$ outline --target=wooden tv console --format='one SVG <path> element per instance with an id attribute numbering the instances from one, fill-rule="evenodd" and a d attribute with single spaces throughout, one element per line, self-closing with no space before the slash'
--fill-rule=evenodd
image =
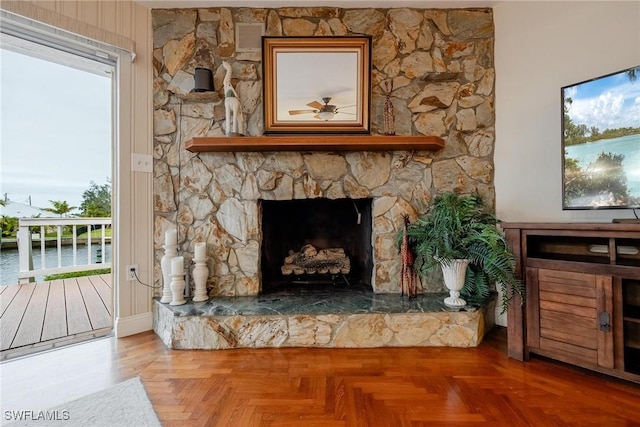
<path id="1" fill-rule="evenodd" d="M 523 305 L 518 298 L 511 302 L 508 313 L 508 356 L 520 360 L 528 360 L 530 353 L 536 354 L 628 380 L 640 383 L 640 224 L 616 223 L 502 223 L 502 229 L 516 257 L 518 275 L 525 282 L 527 295 Z"/>

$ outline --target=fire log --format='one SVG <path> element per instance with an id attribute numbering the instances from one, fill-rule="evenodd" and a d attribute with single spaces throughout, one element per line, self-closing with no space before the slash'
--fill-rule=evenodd
<path id="1" fill-rule="evenodd" d="M 281 268 L 282 275 L 321 274 L 349 274 L 350 270 L 350 260 L 345 253 L 343 248 L 331 248 L 318 250 L 311 245 L 304 245 L 299 252 L 289 251 L 289 255 L 284 260 L 284 264 Z"/>

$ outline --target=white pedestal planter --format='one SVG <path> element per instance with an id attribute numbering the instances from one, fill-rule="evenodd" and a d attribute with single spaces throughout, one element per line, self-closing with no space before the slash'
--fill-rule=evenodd
<path id="1" fill-rule="evenodd" d="M 466 301 L 460 297 L 460 291 L 463 287 L 465 282 L 466 270 L 470 260 L 466 259 L 459 259 L 457 260 L 453 260 L 446 264 L 441 262 L 441 266 L 444 280 L 446 286 L 449 290 L 450 296 L 444 299 L 445 305 L 452 307 L 462 307 L 466 305 Z"/>

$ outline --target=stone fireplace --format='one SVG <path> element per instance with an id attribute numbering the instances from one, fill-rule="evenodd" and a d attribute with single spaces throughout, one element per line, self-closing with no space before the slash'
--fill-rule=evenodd
<path id="1" fill-rule="evenodd" d="M 342 199 L 344 204 L 339 210 L 341 216 L 349 217 L 357 225 L 357 211 L 363 214 L 370 212 L 371 218 L 363 216 L 358 231 L 370 222 L 371 260 L 367 259 L 368 255 L 362 255 L 362 267 L 374 293 L 400 293 L 400 261 L 397 245 L 397 236 L 403 224 L 402 217 L 406 213 L 414 221 L 431 199 L 432 169 L 428 167 L 434 154 L 426 152 L 271 153 L 220 153 L 204 155 L 182 152 L 179 175 L 162 177 L 180 188 L 178 199 L 166 201 L 177 211 L 178 235 L 183 252 L 189 257 L 196 242 L 206 241 L 211 262 L 209 285 L 211 295 L 230 296 L 258 295 L 263 285 L 262 274 L 273 277 L 274 267 L 266 272 L 262 271 L 262 256 L 268 264 L 269 257 L 282 258 L 293 247 L 277 248 L 277 253 L 265 254 L 263 225 L 260 213 L 266 204 L 299 202 L 310 203 L 315 200 L 323 200 L 331 205 Z M 156 219 L 156 229 L 162 235 L 165 230 L 176 226 L 168 217 L 158 215 Z M 438 283 L 428 283 L 426 291 L 439 291 L 443 286 Z M 166 196 L 158 193 L 157 198 Z"/>
<path id="2" fill-rule="evenodd" d="M 431 152 L 357 152 L 335 153 L 303 152 L 269 152 L 197 154 L 181 150 L 176 176 L 166 175 L 179 189 L 175 207 L 182 253 L 192 253 L 196 242 L 205 241 L 210 262 L 209 293 L 212 298 L 207 302 L 173 307 L 156 302 L 154 306 L 154 330 L 169 347 L 179 349 L 214 349 L 297 346 L 318 347 L 449 346 L 478 346 L 486 329 L 493 324 L 492 306 L 470 311 L 452 312 L 444 308 L 441 279 L 427 277 L 417 285 L 423 295 L 411 300 L 400 297 L 400 261 L 396 240 L 406 213 L 414 221 L 431 199 L 429 188 L 434 179 Z M 369 291 L 345 294 L 339 289 L 329 293 L 300 292 L 286 298 L 270 297 L 271 280 L 277 285 L 283 278 L 276 273 L 289 251 L 306 244 L 313 244 L 320 249 L 339 246 L 352 256 L 355 271 Z M 156 219 L 156 228 L 161 233 L 176 225 L 160 214 Z M 283 230 L 294 228 L 290 236 L 281 238 Z M 333 222 L 331 216 L 339 217 L 341 221 Z"/>
<path id="3" fill-rule="evenodd" d="M 494 97 L 493 22 L 491 9 L 346 9 L 331 7 L 261 9 L 220 7 L 205 9 L 153 10 L 154 51 L 154 217 L 156 284 L 161 283 L 160 261 L 165 230 L 178 227 L 179 251 L 190 262 L 196 242 L 206 242 L 209 261 L 208 294 L 215 298 L 257 297 L 278 278 L 279 260 L 307 238 L 289 242 L 284 247 L 272 241 L 270 230 L 263 227 L 265 206 L 273 203 L 354 200 L 359 211 L 370 213 L 369 241 L 357 245 L 370 245 L 370 255 L 354 255 L 356 270 L 362 270 L 358 280 L 368 283 L 374 296 L 400 293 L 400 262 L 396 242 L 406 213 L 412 221 L 427 210 L 435 194 L 446 191 L 479 192 L 487 203 L 493 204 Z M 389 97 L 395 108 L 395 132 L 400 135 L 433 135 L 445 139 L 445 148 L 437 151 L 389 151 L 309 152 L 303 145 L 295 152 L 252 152 L 194 153 L 185 149 L 185 141 L 201 136 L 223 136 L 225 114 L 222 94 L 223 60 L 233 65 L 233 81 L 242 104 L 248 135 L 257 136 L 263 134 L 261 52 L 236 52 L 235 25 L 241 22 L 264 22 L 267 36 L 371 35 L 372 41 L 371 133 L 381 133 L 387 81 L 394 83 Z M 158 307 L 157 331 L 170 346 L 198 348 L 223 348 L 254 345 L 249 342 L 229 342 L 228 338 L 264 327 L 282 334 L 265 339 L 265 346 L 296 345 L 349 346 L 404 345 L 452 345 L 446 331 L 431 326 L 432 321 L 451 331 L 466 322 L 448 313 L 437 319 L 377 314 L 373 317 L 329 317 L 265 319 L 259 311 L 253 312 L 260 318 L 182 319 L 175 325 L 171 316 L 190 316 L 202 308 L 161 316 L 168 308 Z M 195 67 L 212 68 L 217 95 L 191 94 Z M 421 280 L 419 293 L 436 293 L 445 289 L 438 274 Z M 215 334 L 210 343 L 193 342 L 203 335 Z M 346 203 L 339 216 L 357 215 Z M 321 338 L 305 335 L 308 328 L 325 333 Z M 222 338 L 211 330 L 234 330 Z M 371 339 L 348 335 L 359 328 L 358 336 L 371 333 Z M 481 328 L 461 335 L 477 336 Z M 389 329 L 389 336 L 374 332 Z M 429 338 L 421 331 L 430 330 Z"/>
<path id="4" fill-rule="evenodd" d="M 375 293 L 399 293 L 400 262 L 395 241 L 405 213 L 413 220 L 427 209 L 435 193 L 453 190 L 464 193 L 479 192 L 490 205 L 494 201 L 493 174 L 494 112 L 493 23 L 491 9 L 344 9 L 331 7 L 262 9 L 222 8 L 153 10 L 154 48 L 154 176 L 156 284 L 161 280 L 159 264 L 165 230 L 178 227 L 179 251 L 189 262 L 196 242 L 206 242 L 210 261 L 209 294 L 213 296 L 256 296 L 273 270 L 263 271 L 262 258 L 266 259 L 260 213 L 263 203 L 274 201 L 369 199 L 371 208 L 371 233 L 370 286 Z M 371 129 L 374 134 L 382 129 L 382 109 L 385 99 L 385 81 L 394 83 L 390 98 L 395 108 L 395 130 L 398 135 L 434 135 L 445 139 L 445 148 L 438 151 L 405 151 L 307 152 L 302 144 L 298 152 L 249 152 L 193 153 L 184 148 L 185 141 L 197 136 L 223 136 L 225 106 L 220 92 L 209 96 L 191 93 L 195 66 L 213 69 L 216 89 L 221 88 L 222 60 L 233 66 L 233 82 L 239 94 L 249 136 L 262 134 L 261 53 L 235 51 L 235 24 L 239 22 L 263 22 L 268 36 L 357 35 L 372 35 Z M 439 277 L 422 282 L 423 292 L 438 292 L 444 288 Z"/>

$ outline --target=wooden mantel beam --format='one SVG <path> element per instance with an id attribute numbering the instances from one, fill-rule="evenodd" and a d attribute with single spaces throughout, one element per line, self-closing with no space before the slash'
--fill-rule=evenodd
<path id="1" fill-rule="evenodd" d="M 192 152 L 248 152 L 271 151 L 390 151 L 399 150 L 436 151 L 444 148 L 444 139 L 435 136 L 395 135 L 305 135 L 274 135 L 255 137 L 196 137 L 186 141 L 185 148 Z"/>

